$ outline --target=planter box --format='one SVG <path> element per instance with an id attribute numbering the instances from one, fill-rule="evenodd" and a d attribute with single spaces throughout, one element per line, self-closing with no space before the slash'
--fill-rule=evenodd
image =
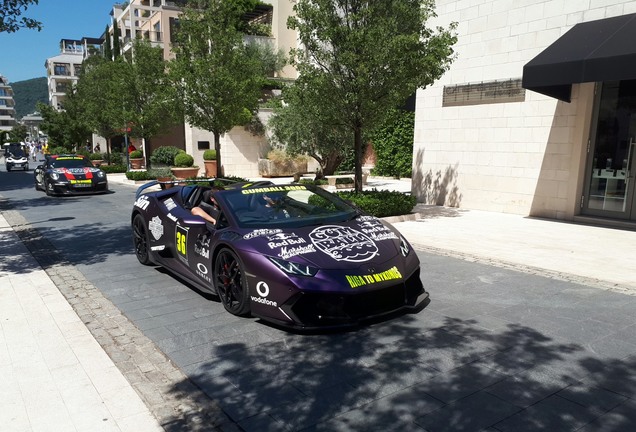
<path id="1" fill-rule="evenodd" d="M 307 161 L 296 161 L 292 160 L 283 162 L 266 159 L 259 159 L 258 163 L 259 175 L 263 177 L 283 177 L 292 176 L 297 173 L 303 173 L 307 172 Z"/>
<path id="2" fill-rule="evenodd" d="M 205 170 L 205 176 L 209 178 L 216 177 L 217 177 L 217 161 L 215 160 L 204 160 Z"/>
<path id="3" fill-rule="evenodd" d="M 178 179 L 185 179 L 198 176 L 199 168 L 200 167 L 186 167 L 182 168 L 178 167 L 171 167 L 171 171 L 174 176 Z"/>

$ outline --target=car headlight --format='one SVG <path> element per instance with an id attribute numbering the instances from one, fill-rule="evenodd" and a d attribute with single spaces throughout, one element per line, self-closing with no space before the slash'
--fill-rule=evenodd
<path id="1" fill-rule="evenodd" d="M 106 176 L 104 172 L 102 171 L 98 171 L 97 173 L 97 177 L 99 177 L 101 179 L 105 178 Z"/>
<path id="2" fill-rule="evenodd" d="M 270 261 L 287 274 L 305 276 L 309 276 L 313 277 L 318 271 L 318 269 L 304 264 L 300 264 L 287 261 L 277 258 L 272 257 L 268 257 Z"/>
<path id="3" fill-rule="evenodd" d="M 400 237 L 400 250 L 401 254 L 405 257 L 410 253 L 410 248 L 411 250 L 409 243 L 402 237 Z"/>
<path id="4" fill-rule="evenodd" d="M 58 173 L 51 173 L 50 175 L 51 179 L 57 181 L 60 177 Z"/>

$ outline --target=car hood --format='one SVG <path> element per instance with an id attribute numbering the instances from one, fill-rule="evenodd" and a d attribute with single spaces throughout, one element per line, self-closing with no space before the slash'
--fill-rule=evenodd
<path id="1" fill-rule="evenodd" d="M 98 168 L 83 167 L 79 168 L 58 168 L 52 169 L 52 172 L 60 175 L 69 180 L 76 179 L 91 179 L 100 171 Z"/>
<path id="2" fill-rule="evenodd" d="M 352 220 L 340 223 L 288 229 L 283 228 L 246 230 L 243 234 L 241 243 L 244 250 L 280 258 L 288 261 L 306 264 L 325 269 L 341 269 L 390 261 L 400 254 L 400 244 L 401 236 L 391 225 L 371 216 L 360 216 Z"/>

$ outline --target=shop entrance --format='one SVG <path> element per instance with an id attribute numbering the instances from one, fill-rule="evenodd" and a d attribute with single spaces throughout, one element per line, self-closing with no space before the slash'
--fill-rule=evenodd
<path id="1" fill-rule="evenodd" d="M 597 97 L 597 101 L 588 155 L 586 182 L 583 203 L 583 214 L 636 221 L 636 203 L 634 191 L 636 187 L 636 127 L 636 80 L 621 81 L 605 82 L 599 85 L 600 93 Z"/>

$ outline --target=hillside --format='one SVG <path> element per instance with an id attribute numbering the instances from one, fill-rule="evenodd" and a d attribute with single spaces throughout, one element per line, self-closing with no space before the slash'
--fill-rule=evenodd
<path id="1" fill-rule="evenodd" d="M 14 97 L 16 114 L 16 118 L 20 119 L 24 116 L 32 113 L 36 111 L 36 103 L 39 102 L 48 103 L 47 78 L 44 77 L 10 83 L 14 93 Z"/>

